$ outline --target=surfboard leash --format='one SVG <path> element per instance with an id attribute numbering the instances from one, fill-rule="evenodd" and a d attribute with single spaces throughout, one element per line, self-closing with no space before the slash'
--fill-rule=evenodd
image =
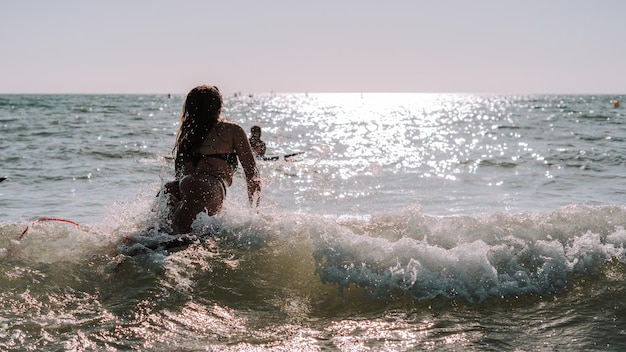
<path id="1" fill-rule="evenodd" d="M 81 226 L 77 223 L 71 220 L 59 218 L 51 217 L 44 217 L 33 221 L 31 224 L 26 226 L 26 227 L 17 240 L 21 241 L 24 236 L 29 230 L 30 227 L 39 222 L 46 221 L 55 221 L 68 223 L 77 226 L 75 227 L 79 227 Z"/>

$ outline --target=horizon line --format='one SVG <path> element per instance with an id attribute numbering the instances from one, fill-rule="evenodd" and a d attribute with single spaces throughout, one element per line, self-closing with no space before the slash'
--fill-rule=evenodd
<path id="1" fill-rule="evenodd" d="M 544 92 L 520 92 L 516 93 L 510 92 L 431 92 L 405 91 L 322 91 L 300 92 L 275 91 L 263 92 L 223 92 L 222 96 L 243 96 L 266 95 L 299 94 L 383 94 L 438 94 L 443 95 L 447 94 L 452 95 L 582 95 L 588 96 L 591 95 L 626 95 L 626 93 L 606 92 L 601 92 L 593 93 L 589 92 L 585 93 L 577 92 L 578 93 L 554 92 L 550 93 Z M 0 92 L 0 95 L 166 95 L 164 96 L 186 95 L 187 92 L 93 92 Z"/>

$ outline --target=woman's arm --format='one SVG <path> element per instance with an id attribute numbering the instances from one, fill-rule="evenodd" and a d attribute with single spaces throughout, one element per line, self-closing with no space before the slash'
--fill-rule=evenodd
<path id="1" fill-rule="evenodd" d="M 261 193 L 261 180 L 259 172 L 256 166 L 255 158 L 245 131 L 238 125 L 233 125 L 233 139 L 236 153 L 243 168 L 246 178 L 249 201 L 251 205 L 259 206 Z"/>

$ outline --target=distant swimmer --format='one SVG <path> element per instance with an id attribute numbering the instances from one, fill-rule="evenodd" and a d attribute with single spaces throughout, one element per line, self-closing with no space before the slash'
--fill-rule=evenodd
<path id="1" fill-rule="evenodd" d="M 620 102 L 616 100 L 614 103 L 614 107 L 617 108 L 621 107 L 620 106 Z"/>
<path id="2" fill-rule="evenodd" d="M 251 147 L 253 153 L 257 160 L 270 161 L 293 161 L 292 157 L 298 156 L 304 154 L 304 152 L 295 152 L 287 154 L 275 155 L 266 155 L 266 146 L 265 142 L 261 140 L 261 128 L 255 125 L 251 127 L 251 135 L 249 139 L 249 143 Z"/>
<path id="3" fill-rule="evenodd" d="M 266 146 L 265 142 L 261 140 L 261 128 L 255 125 L 251 127 L 251 136 L 249 139 L 250 144 L 255 157 L 263 157 L 266 152 Z"/>

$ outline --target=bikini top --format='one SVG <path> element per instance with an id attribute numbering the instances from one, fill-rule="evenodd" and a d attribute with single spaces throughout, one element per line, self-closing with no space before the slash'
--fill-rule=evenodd
<path id="1" fill-rule="evenodd" d="M 186 158 L 182 152 L 175 160 L 175 169 L 177 170 L 177 174 L 181 172 L 187 162 L 191 161 L 193 166 L 197 166 L 200 161 L 204 158 L 216 158 L 224 161 L 228 163 L 232 168 L 234 173 L 238 166 L 238 160 L 237 155 L 235 152 L 219 154 L 204 154 L 197 152 L 193 152 L 190 158 Z"/>
<path id="2" fill-rule="evenodd" d="M 238 161 L 237 154 L 233 152 L 230 153 L 216 154 L 210 154 L 194 153 L 192 160 L 195 166 L 202 158 L 216 158 L 224 161 L 228 163 L 232 167 L 234 172 L 238 166 Z"/>

